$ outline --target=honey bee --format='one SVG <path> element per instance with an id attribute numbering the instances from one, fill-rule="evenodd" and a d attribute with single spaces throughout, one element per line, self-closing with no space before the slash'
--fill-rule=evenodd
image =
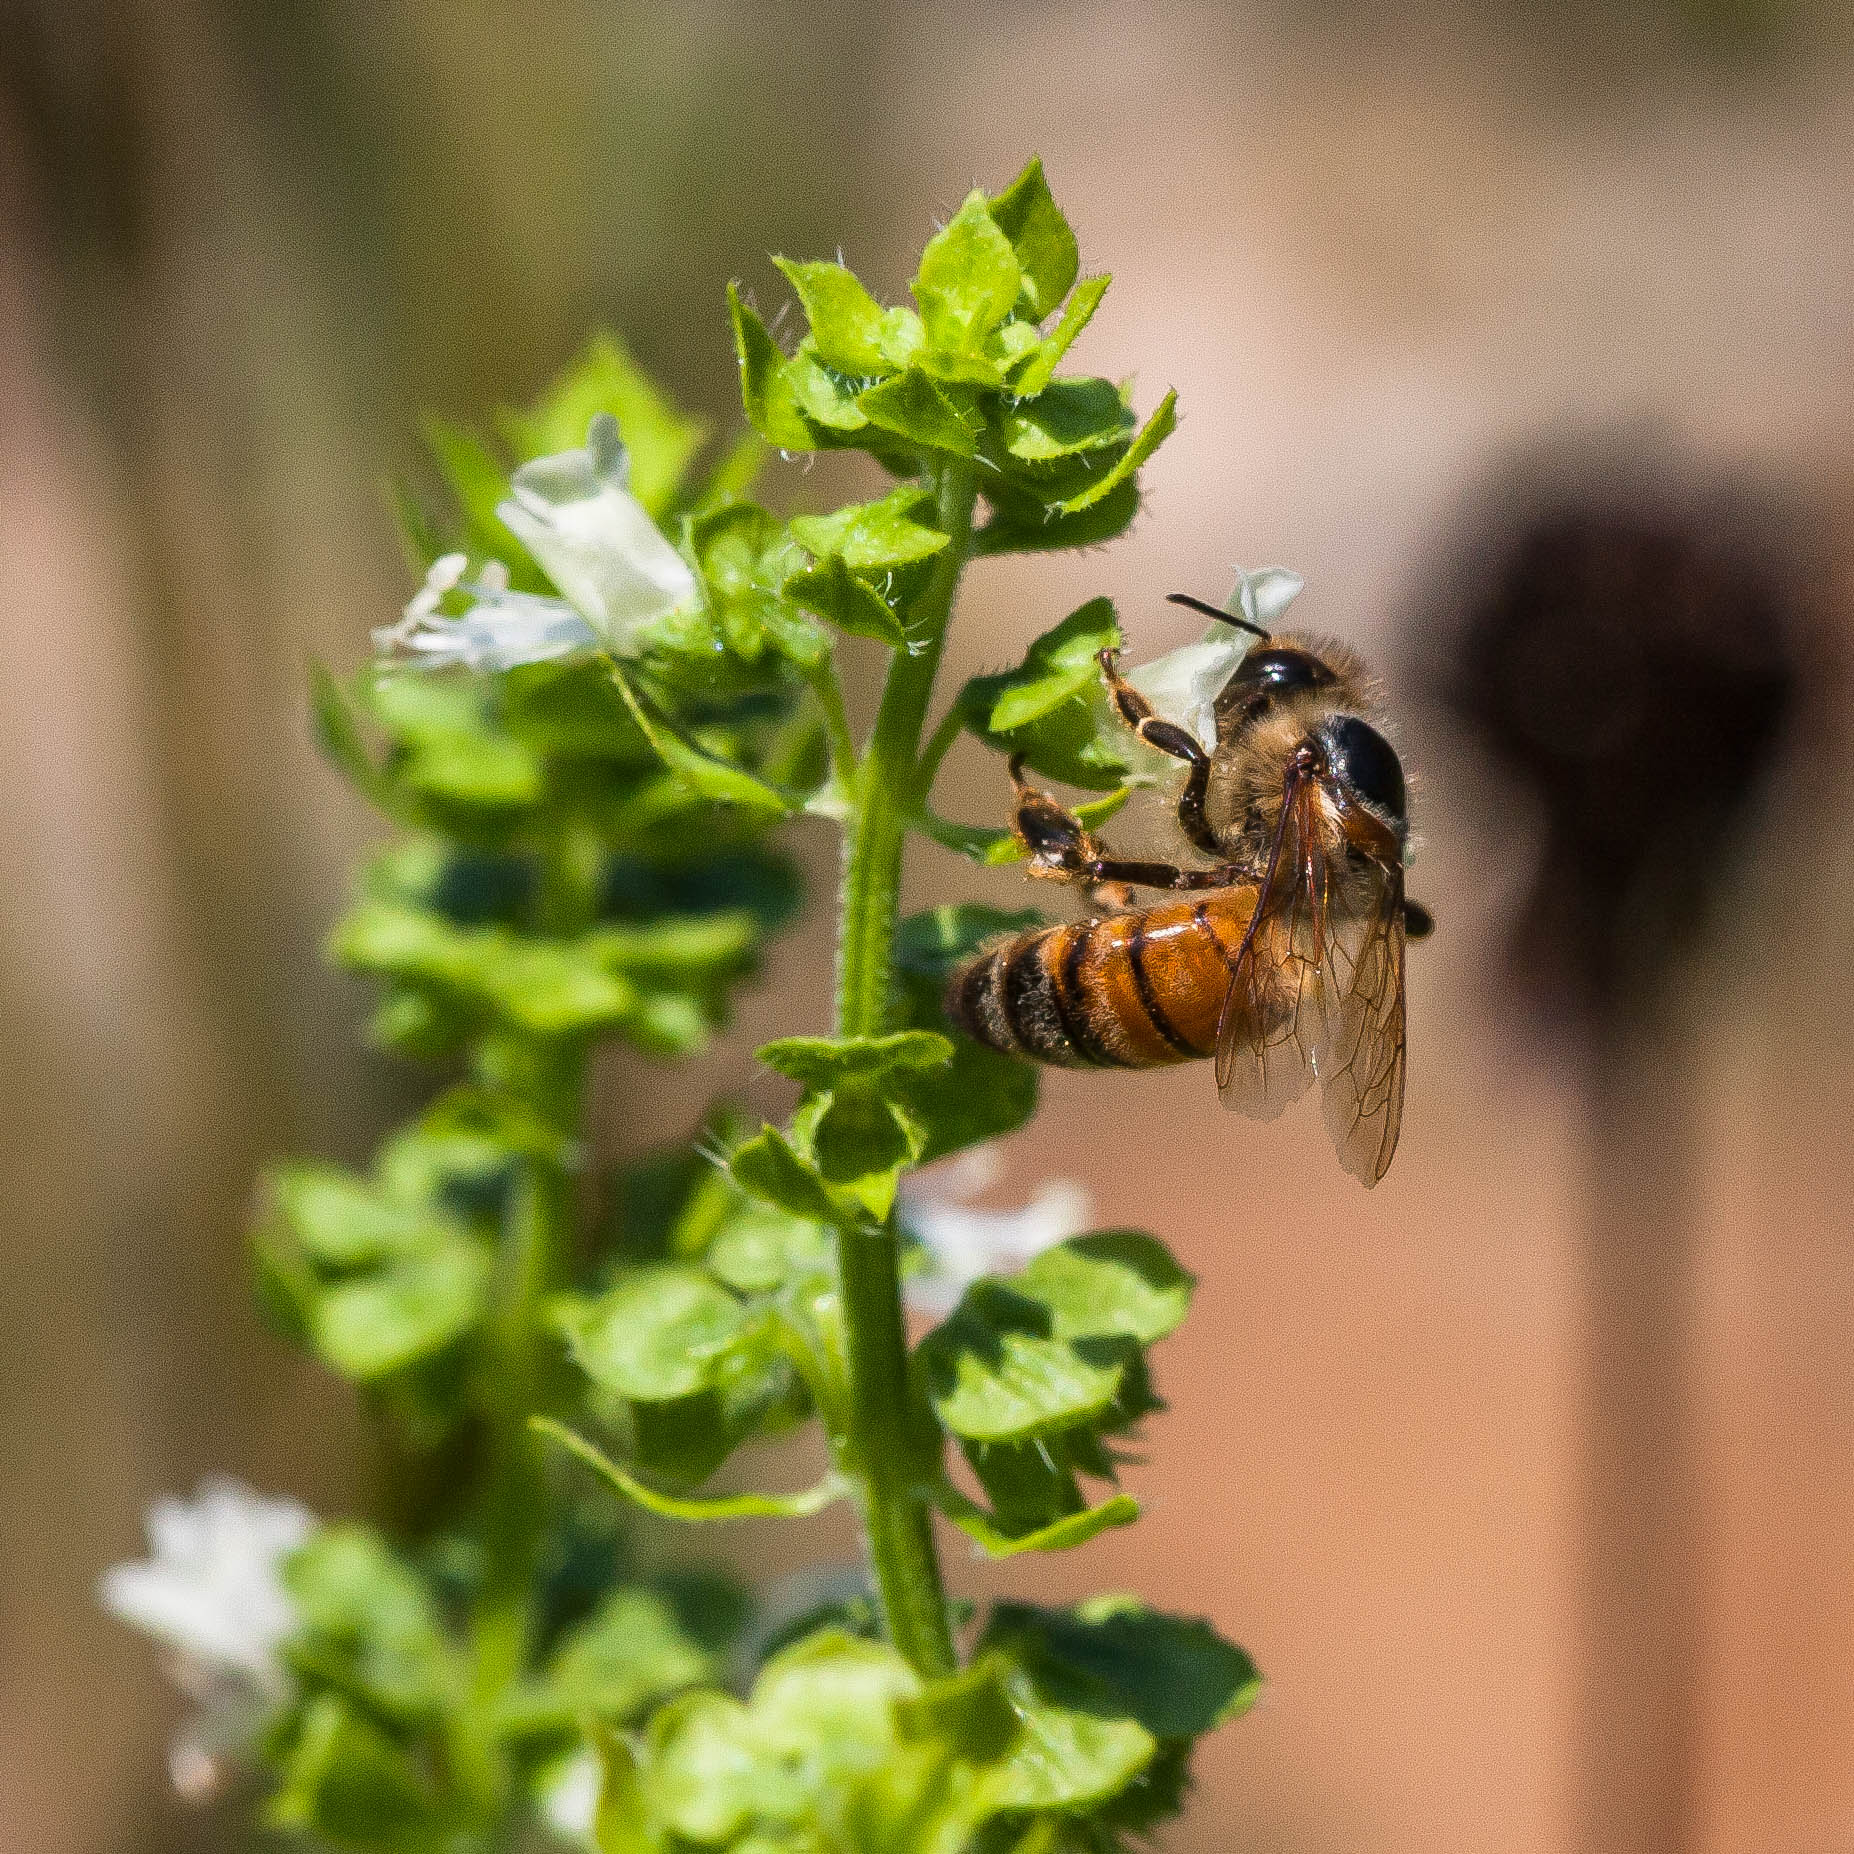
<path id="1" fill-rule="evenodd" d="M 1428 911 L 1404 896 L 1407 788 L 1400 760 L 1376 723 L 1382 712 L 1374 677 L 1346 645 L 1299 635 L 1278 635 L 1183 593 L 1170 598 L 1258 637 L 1215 700 L 1215 751 L 1158 712 L 1119 672 L 1115 650 L 1098 653 L 1114 712 L 1140 739 L 1189 768 L 1176 806 L 1179 828 L 1212 867 L 1128 860 L 1110 854 L 1071 811 L 1025 781 L 1020 757 L 1012 760 L 1015 832 L 1029 853 L 1030 873 L 1082 885 L 1110 909 L 1084 921 L 1026 932 L 982 951 L 951 974 L 944 1003 L 952 1022 L 985 1045 L 1057 1066 L 1143 1068 L 1214 1057 L 1223 1104 L 1257 1118 L 1273 1118 L 1318 1078 L 1328 1125 L 1343 1166 L 1369 1187 L 1385 1174 L 1398 1141 L 1406 1072 L 1405 943 L 1432 930 Z M 1191 891 L 1192 898 L 1114 909 L 1115 887 Z"/>

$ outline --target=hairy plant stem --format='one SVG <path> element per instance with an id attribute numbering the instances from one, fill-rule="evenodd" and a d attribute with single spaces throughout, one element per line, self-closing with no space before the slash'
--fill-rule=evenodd
<path id="1" fill-rule="evenodd" d="M 838 1266 L 850 1385 L 851 1441 L 868 1550 L 889 1638 L 923 1677 L 950 1672 L 956 1662 L 924 1485 L 937 1467 L 910 1418 L 907 1345 L 901 1305 L 897 1232 L 892 1214 L 881 1226 L 844 1231 L 838 1237 Z M 938 521 L 949 542 L 936 556 L 933 574 L 907 617 L 911 648 L 893 657 L 866 752 L 857 773 L 841 883 L 837 1029 L 841 1036 L 875 1036 L 891 1026 L 893 950 L 907 821 L 919 802 L 921 736 L 957 587 L 971 553 L 976 477 L 970 464 L 946 463 L 937 475 Z"/>

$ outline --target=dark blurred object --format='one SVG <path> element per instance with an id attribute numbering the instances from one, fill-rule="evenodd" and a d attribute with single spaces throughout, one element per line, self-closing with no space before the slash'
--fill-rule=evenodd
<path id="1" fill-rule="evenodd" d="M 1474 572 L 1464 625 L 1442 684 L 1447 702 L 1487 754 L 1539 801 L 1544 830 L 1535 882 L 1515 927 L 1511 975 L 1546 1016 L 1605 1021 L 1656 984 L 1705 919 L 1734 867 L 1739 826 L 1789 734 L 1804 686 L 1801 640 L 1806 602 L 1792 528 L 1741 497 L 1658 491 L 1628 481 L 1567 488 L 1520 516 Z"/>
<path id="2" fill-rule="evenodd" d="M 1808 660 L 1812 584 L 1823 583 L 1797 516 L 1732 488 L 1695 488 L 1665 463 L 1570 462 L 1518 491 L 1510 484 L 1465 535 L 1453 655 L 1434 677 L 1441 695 L 1494 763 L 1536 803 L 1542 831 L 1535 878 L 1514 926 L 1501 992 L 1525 998 L 1537 1025 L 1572 1030 L 1585 1064 L 1590 1193 L 1585 1271 L 1583 1610 L 1575 1845 L 1584 1854 L 1686 1854 L 1699 1845 L 1699 1702 L 1704 1608 L 1699 1418 L 1692 1389 L 1697 1318 L 1696 1203 L 1703 1104 L 1696 1036 L 1708 981 L 1685 955 L 1728 913 L 1761 828 L 1775 821 L 1764 797 L 1823 678 Z"/>

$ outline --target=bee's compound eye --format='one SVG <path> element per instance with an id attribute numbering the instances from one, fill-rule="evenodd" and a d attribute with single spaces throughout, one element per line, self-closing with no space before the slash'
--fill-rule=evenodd
<path id="1" fill-rule="evenodd" d="M 1269 645 L 1245 653 L 1228 687 L 1228 692 L 1238 692 L 1246 696 L 1258 693 L 1273 694 L 1320 687 L 1333 681 L 1333 671 L 1311 652 L 1291 646 Z"/>
<path id="2" fill-rule="evenodd" d="M 1327 744 L 1333 773 L 1373 807 L 1399 823 L 1405 818 L 1406 792 L 1403 770 L 1395 751 L 1379 732 L 1355 716 L 1340 716 L 1327 729 Z"/>

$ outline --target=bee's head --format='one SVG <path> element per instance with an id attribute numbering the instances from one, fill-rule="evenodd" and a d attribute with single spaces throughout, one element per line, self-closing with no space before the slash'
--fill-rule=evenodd
<path id="1" fill-rule="evenodd" d="M 1269 640 L 1248 651 L 1216 699 L 1215 710 L 1220 721 L 1233 715 L 1251 713 L 1281 698 L 1327 688 L 1337 679 L 1334 671 L 1320 656 L 1298 644 Z"/>
<path id="2" fill-rule="evenodd" d="M 1349 848 L 1380 862 L 1400 861 L 1408 831 L 1408 790 L 1400 759 L 1388 740 L 1373 726 L 1356 715 L 1340 713 L 1322 722 L 1309 739 L 1320 757 L 1322 782 L 1332 803 L 1333 822 Z"/>

